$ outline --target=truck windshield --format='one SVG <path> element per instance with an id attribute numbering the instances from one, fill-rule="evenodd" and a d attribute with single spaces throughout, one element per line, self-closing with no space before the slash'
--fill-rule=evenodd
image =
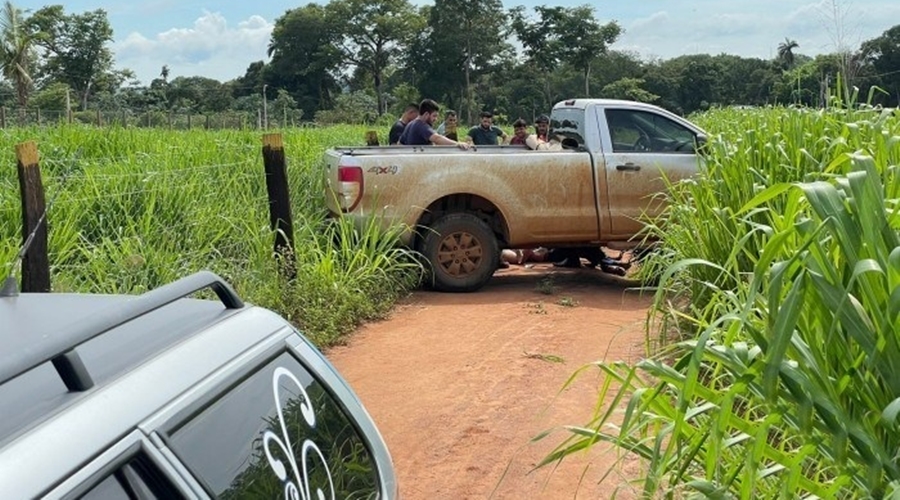
<path id="1" fill-rule="evenodd" d="M 578 145 L 584 145 L 584 119 L 585 113 L 584 109 L 574 108 L 561 108 L 559 109 L 554 109 L 551 114 L 550 131 L 551 136 L 560 135 L 577 141 Z"/>

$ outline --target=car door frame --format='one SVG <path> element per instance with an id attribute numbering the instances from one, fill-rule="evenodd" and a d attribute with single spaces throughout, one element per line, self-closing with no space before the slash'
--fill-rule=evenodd
<path id="1" fill-rule="evenodd" d="M 192 498 L 196 496 L 192 488 L 188 485 L 166 457 L 156 448 L 147 435 L 136 429 L 102 452 L 94 459 L 82 466 L 67 478 L 44 494 L 41 498 L 50 499 L 62 498 L 60 499 L 78 498 L 92 489 L 117 469 L 139 454 L 145 455 L 150 461 L 185 498 Z"/>

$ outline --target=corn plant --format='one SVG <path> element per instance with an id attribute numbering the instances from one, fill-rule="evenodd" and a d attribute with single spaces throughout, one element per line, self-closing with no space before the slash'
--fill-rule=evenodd
<path id="1" fill-rule="evenodd" d="M 571 436 L 543 461 L 546 465 L 603 441 L 644 459 L 645 471 L 631 486 L 646 497 L 781 498 L 882 498 L 900 496 L 900 425 L 900 340 L 897 335 L 900 288 L 900 251 L 897 166 L 900 162 L 900 125 L 895 111 L 866 109 L 846 110 L 765 109 L 761 110 L 723 110 L 703 117 L 719 125 L 706 127 L 724 132 L 714 139 L 702 176 L 672 187 L 667 218 L 649 229 L 664 237 L 662 248 L 648 264 L 659 280 L 653 328 L 662 350 L 636 365 L 595 363 L 605 377 L 599 391 L 597 416 L 585 425 L 567 426 Z"/>

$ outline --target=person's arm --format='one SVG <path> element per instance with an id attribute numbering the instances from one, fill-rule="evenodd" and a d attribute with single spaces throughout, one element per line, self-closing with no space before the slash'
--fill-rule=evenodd
<path id="1" fill-rule="evenodd" d="M 498 131 L 499 135 L 501 139 L 501 144 L 508 144 L 509 140 L 509 136 L 502 129 L 498 127 L 496 127 Z"/>
<path id="2" fill-rule="evenodd" d="M 464 142 L 460 142 L 454 141 L 444 136 L 437 133 L 433 133 L 429 138 L 432 143 L 436 145 L 451 145 L 456 146 L 464 150 L 469 149 L 469 144 Z"/>

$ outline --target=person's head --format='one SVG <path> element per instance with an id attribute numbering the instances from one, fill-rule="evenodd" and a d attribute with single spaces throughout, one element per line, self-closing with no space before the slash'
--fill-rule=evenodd
<path id="1" fill-rule="evenodd" d="M 490 128 L 492 125 L 492 121 L 493 117 L 492 113 L 488 111 L 481 112 L 481 126 L 484 128 Z"/>
<path id="2" fill-rule="evenodd" d="M 417 104 L 411 103 L 405 107 L 403 112 L 401 116 L 401 122 L 408 123 L 413 120 L 416 119 L 419 113 Z"/>
<path id="3" fill-rule="evenodd" d="M 444 121 L 447 125 L 456 125 L 458 121 L 457 113 L 453 110 L 447 110 Z"/>
<path id="4" fill-rule="evenodd" d="M 437 118 L 439 113 L 439 106 L 433 99 L 423 99 L 419 105 L 418 110 L 419 118 L 430 125 L 433 125 Z"/>
<path id="5" fill-rule="evenodd" d="M 539 136 L 540 135 L 547 135 L 549 132 L 549 123 L 550 121 L 548 116 L 544 115 L 540 115 L 535 121 L 535 128 Z"/>
<path id="6" fill-rule="evenodd" d="M 524 119 L 520 118 L 513 123 L 514 135 L 521 138 L 525 138 L 527 135 L 527 123 Z"/>

